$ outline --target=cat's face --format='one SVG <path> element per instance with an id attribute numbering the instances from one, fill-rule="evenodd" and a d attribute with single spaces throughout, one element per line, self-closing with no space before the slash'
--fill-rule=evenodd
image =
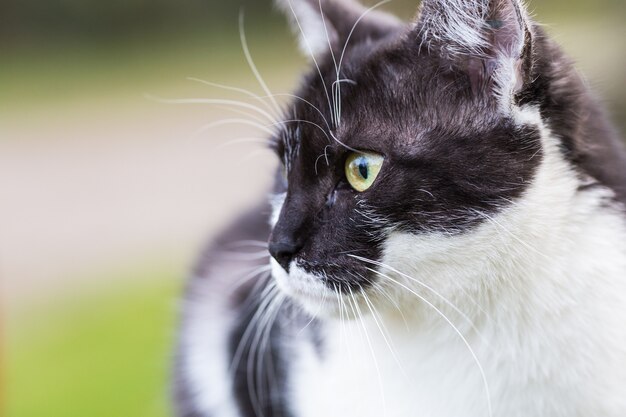
<path id="1" fill-rule="evenodd" d="M 323 21 L 330 36 L 322 35 L 322 46 L 311 47 L 313 33 L 304 32 L 306 49 L 314 53 L 313 68 L 301 87 L 274 142 L 284 168 L 284 177 L 278 180 L 274 205 L 273 231 L 270 241 L 274 274 L 280 287 L 312 311 L 333 310 L 335 303 L 320 307 L 322 300 L 342 294 L 357 298 L 378 293 L 402 270 L 402 258 L 419 258 L 419 239 L 438 239 L 457 242 L 521 197 L 532 181 L 543 154 L 538 127 L 523 123 L 515 115 L 532 94 L 529 64 L 531 37 L 523 12 L 513 0 L 502 0 L 494 11 L 476 1 L 466 15 L 461 16 L 448 3 L 425 0 L 418 23 L 406 26 L 385 15 L 370 15 L 358 21 L 363 11 L 355 5 L 324 1 L 321 5 L 329 10 Z M 293 0 L 285 3 L 290 14 L 293 8 L 300 28 L 304 19 L 321 19 L 317 0 Z M 456 28 L 467 33 L 450 33 L 439 25 L 454 18 L 466 23 Z M 349 28 L 359 21 L 343 54 Z M 398 236 L 415 237 L 398 247 Z M 350 14 L 337 12 L 340 7 L 349 7 Z M 297 14 L 307 7 L 309 14 Z"/>

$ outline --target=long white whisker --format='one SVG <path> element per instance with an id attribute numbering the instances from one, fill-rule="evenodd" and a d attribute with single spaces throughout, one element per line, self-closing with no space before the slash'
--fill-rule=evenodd
<path id="1" fill-rule="evenodd" d="M 472 320 L 449 300 L 434 289 L 428 285 L 390 266 L 383 263 L 358 256 L 359 255 L 348 254 L 348 256 L 358 260 L 384 268 L 414 282 L 432 293 L 441 300 L 463 318 L 471 327 L 475 331 L 477 335 L 482 338 L 482 336 L 480 332 L 474 324 Z"/>
<path id="2" fill-rule="evenodd" d="M 323 85 L 329 108 L 332 116 L 332 107 L 330 98 L 326 84 L 320 68 L 312 49 L 308 39 L 301 25 L 297 14 L 293 8 L 292 2 L 291 0 L 287 0 L 292 13 L 295 19 L 297 25 L 301 33 L 303 39 L 305 43 L 316 68 L 322 84 Z M 331 116 L 331 122 L 333 122 L 333 118 Z"/>
<path id="3" fill-rule="evenodd" d="M 261 138 L 253 137 L 246 138 L 241 138 L 229 140 L 228 142 L 221 144 L 214 149 L 221 150 L 239 144 L 254 144 L 267 145 L 268 141 Z"/>
<path id="4" fill-rule="evenodd" d="M 548 256 L 541 252 L 537 249 L 520 238 L 491 216 L 478 210 L 471 209 L 471 211 L 480 216 L 491 222 L 508 234 L 513 238 L 524 246 L 545 259 L 552 260 Z"/>
<path id="5" fill-rule="evenodd" d="M 262 97 L 248 90 L 241 88 L 212 82 L 205 80 L 193 77 L 186 78 L 191 81 L 198 82 L 212 87 L 219 88 L 224 90 L 237 92 L 243 94 L 256 100 L 260 103 L 264 105 L 269 112 L 276 111 L 276 109 L 269 105 L 263 98 L 270 98 L 270 96 L 266 96 Z M 274 115 L 277 117 L 281 113 Z"/>
<path id="6" fill-rule="evenodd" d="M 234 374 L 240 363 L 252 331 L 254 330 L 256 323 L 267 307 L 272 300 L 270 294 L 274 295 L 278 290 L 274 281 L 269 281 L 259 297 L 262 300 L 256 310 L 255 313 L 248 324 L 240 340 L 233 356 L 230 367 L 230 373 Z"/>
<path id="7" fill-rule="evenodd" d="M 251 126 L 263 131 L 270 135 L 275 135 L 275 132 L 267 126 L 262 124 L 255 121 L 245 119 L 235 118 L 229 119 L 224 119 L 209 123 L 202 126 L 192 133 L 192 137 L 197 136 L 213 128 L 227 125 L 236 124 Z"/>
<path id="8" fill-rule="evenodd" d="M 386 330 L 385 332 L 384 328 L 384 323 L 379 316 L 378 318 L 374 307 L 363 288 L 359 286 L 361 294 L 366 305 L 370 311 L 373 319 L 377 327 L 380 332 L 382 337 L 399 369 L 403 374 L 403 375 L 408 381 L 408 377 L 406 374 L 402 365 L 396 354 L 394 349 L 389 339 L 388 341 Z M 381 320 L 379 324 L 379 319 Z"/>
<path id="9" fill-rule="evenodd" d="M 383 273 L 367 267 L 366 269 L 387 279 L 413 294 L 435 311 L 438 315 L 446 321 L 460 338 L 470 353 L 479 370 L 483 383 L 485 391 L 488 409 L 488 416 L 493 417 L 490 391 L 485 372 L 480 361 L 469 343 L 462 333 L 452 322 L 446 315 L 433 304 L 418 293 L 400 282 Z"/>
<path id="10" fill-rule="evenodd" d="M 246 38 L 245 34 L 244 23 L 244 14 L 242 9 L 239 16 L 239 28 L 240 38 L 242 46 L 245 56 L 247 62 L 254 75 L 262 88 L 265 91 L 276 110 L 279 115 L 281 112 L 280 106 L 278 104 L 275 100 L 272 93 L 263 79 L 256 66 L 253 60 L 248 47 Z"/>
<path id="11" fill-rule="evenodd" d="M 310 319 L 302 329 L 298 332 L 296 336 L 298 336 L 307 329 L 310 325 L 317 317 L 319 313 L 325 304 L 327 296 L 326 292 L 324 292 L 323 297 L 318 306 L 314 314 L 312 314 Z"/>
<path id="12" fill-rule="evenodd" d="M 252 110 L 266 117 L 270 123 L 274 123 L 275 121 L 274 117 L 270 114 L 257 106 L 244 102 L 235 100 L 219 99 L 196 98 L 178 99 L 165 99 L 150 95 L 145 95 L 145 98 L 167 104 L 197 104 L 220 105 L 233 106 Z"/>
<path id="13" fill-rule="evenodd" d="M 281 97 L 279 96 L 289 97 L 303 102 L 308 105 L 319 113 L 325 123 L 325 124 L 328 129 L 329 130 L 333 130 L 332 129 L 327 119 L 321 110 L 316 106 L 309 101 L 297 95 L 286 93 L 280 93 L 278 94 L 274 94 L 275 97 Z"/>
<path id="14" fill-rule="evenodd" d="M 372 11 L 381 6 L 392 1 L 393 0 L 383 0 L 364 11 L 354 24 L 350 31 L 348 36 L 344 44 L 340 58 L 338 68 L 338 72 L 340 72 L 345 53 L 350 40 L 352 36 L 354 31 L 363 18 Z"/>
<path id="15" fill-rule="evenodd" d="M 265 241 L 248 239 L 249 240 L 241 240 L 229 243 L 228 246 L 236 248 L 239 247 L 251 246 L 258 247 L 267 248 L 269 244 Z"/>
<path id="16" fill-rule="evenodd" d="M 365 337 L 370 350 L 374 364 L 378 377 L 379 386 L 381 394 L 381 398 L 383 406 L 383 415 L 386 416 L 386 403 L 383 384 L 382 381 L 382 377 L 374 349 L 372 344 L 361 312 L 353 292 L 350 288 L 350 295 L 353 301 L 353 304 L 358 312 L 358 316 L 357 316 L 361 323 L 362 327 L 364 331 Z"/>
<path id="17" fill-rule="evenodd" d="M 248 119 L 253 120 L 263 125 L 264 125 L 268 122 L 265 118 L 247 111 L 232 107 L 224 106 L 220 106 L 216 105 L 215 107 L 229 112 L 241 115 L 246 116 Z"/>
<path id="18" fill-rule="evenodd" d="M 271 302 L 256 326 L 256 330 L 255 335 L 250 345 L 250 350 L 248 355 L 247 370 L 248 386 L 251 399 L 256 404 L 257 414 L 260 410 L 260 415 L 263 416 L 260 400 L 264 394 L 264 387 L 262 378 L 263 374 L 262 369 L 266 364 L 263 360 L 263 354 L 266 353 L 268 339 L 272 326 L 277 315 L 283 300 L 281 291 L 277 291 L 272 296 Z M 268 360 L 272 357 L 270 353 Z"/>
<path id="19" fill-rule="evenodd" d="M 288 120 L 283 120 L 270 125 L 269 126 L 279 125 L 283 124 L 292 123 L 296 123 L 294 122 L 309 124 L 314 126 L 321 130 L 329 141 L 331 141 L 331 139 L 326 131 L 320 125 L 310 121 L 302 119 L 286 119 Z"/>

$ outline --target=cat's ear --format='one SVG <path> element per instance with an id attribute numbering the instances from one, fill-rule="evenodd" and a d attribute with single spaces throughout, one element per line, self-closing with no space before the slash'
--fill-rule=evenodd
<path id="1" fill-rule="evenodd" d="M 473 91 L 477 93 L 487 92 L 494 93 L 505 102 L 511 102 L 515 95 L 521 91 L 529 79 L 532 56 L 532 35 L 526 10 L 519 0 L 423 0 L 418 17 L 417 28 L 420 43 L 458 68 L 467 72 Z"/>
<path id="2" fill-rule="evenodd" d="M 299 38 L 300 49 L 307 56 L 317 57 L 327 53 L 332 49 L 341 52 L 347 42 L 354 44 L 372 39 L 378 39 L 403 26 L 402 22 L 390 14 L 367 8 L 352 0 L 276 0 L 277 5 L 287 16 L 293 29 Z"/>

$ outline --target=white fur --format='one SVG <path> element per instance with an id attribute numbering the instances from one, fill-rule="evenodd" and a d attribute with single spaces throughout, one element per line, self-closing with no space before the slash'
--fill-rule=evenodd
<path id="1" fill-rule="evenodd" d="M 380 315 L 374 316 L 362 299 L 354 299 L 366 318 L 342 324 L 338 319 L 325 319 L 326 344 L 321 357 L 303 342 L 301 355 L 294 359 L 293 403 L 297 416 L 386 417 L 405 416 L 462 417 L 489 416 L 488 391 L 494 416 L 511 417 L 622 417 L 626 415 L 626 217 L 619 207 L 611 207 L 609 189 L 576 190 L 583 180 L 561 156 L 557 141 L 541 123 L 537 109 L 516 110 L 519 123 L 535 123 L 542 131 L 543 160 L 534 180 L 525 195 L 473 231 L 461 236 L 392 234 L 385 245 L 383 262 L 406 276 L 382 267 L 375 268 L 406 287 L 381 278 L 380 282 L 400 306 L 401 313 L 383 299 L 372 294 L 372 303 Z M 313 277 L 296 268 L 288 278 L 276 263 L 274 273 L 280 286 L 309 309 L 326 296 Z M 467 341 L 467 345 L 435 307 L 450 320 Z M 422 281 L 422 286 L 407 277 Z M 484 370 L 486 388 L 480 370 Z"/>

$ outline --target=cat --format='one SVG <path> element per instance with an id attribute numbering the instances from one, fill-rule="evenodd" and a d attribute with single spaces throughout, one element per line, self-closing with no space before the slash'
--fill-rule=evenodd
<path id="1" fill-rule="evenodd" d="M 283 416 L 288 417 L 498 417 L 626 417 L 626 152 L 613 126 L 572 64 L 518 0 L 423 0 L 414 21 L 406 23 L 391 15 L 348 0 L 278 0 L 278 7 L 286 13 L 312 65 L 270 143 L 281 163 L 270 198 L 216 239 L 200 258 L 184 295 L 173 386 L 176 412 L 181 417 Z"/>

